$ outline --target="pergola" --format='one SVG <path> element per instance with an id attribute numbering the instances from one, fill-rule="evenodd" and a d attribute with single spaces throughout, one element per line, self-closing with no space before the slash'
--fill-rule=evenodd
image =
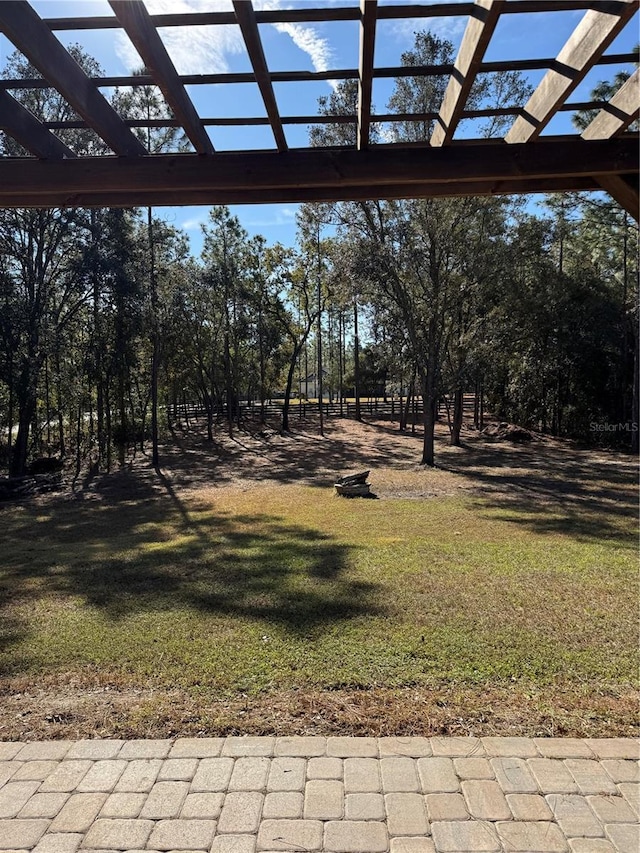
<path id="1" fill-rule="evenodd" d="M 109 0 L 114 15 L 98 17 L 41 18 L 26 0 L 1 0 L 0 30 L 41 74 L 41 78 L 0 80 L 0 129 L 19 143 L 29 156 L 0 158 L 0 207 L 132 206 L 328 201 L 589 190 L 606 190 L 631 216 L 638 217 L 638 133 L 629 129 L 640 112 L 639 73 L 637 69 L 609 102 L 569 102 L 570 95 L 594 66 L 635 62 L 635 55 L 606 52 L 638 10 L 639 0 L 486 0 L 386 5 L 370 0 L 354 5 L 257 10 L 249 0 L 232 0 L 233 10 L 152 15 L 141 0 Z M 267 66 L 260 25 L 355 20 L 359 25 L 359 67 L 321 71 L 273 71 Z M 378 67 L 374 63 L 377 24 L 392 19 L 420 18 L 425 28 L 440 17 L 466 15 L 467 25 L 453 66 Z M 163 28 L 238 24 L 253 71 L 244 73 L 179 74 L 158 31 Z M 489 62 L 483 57 L 502 17 L 533 13 L 545 16 L 551 32 L 555 13 L 571 10 L 584 13 L 557 57 Z M 154 125 L 181 126 L 193 149 L 187 154 L 150 154 L 132 130 L 149 122 L 128 120 L 117 113 L 100 89 L 154 84 L 161 91 L 174 118 L 155 121 Z M 147 68 L 143 76 L 89 78 L 56 36 L 56 32 L 123 28 Z M 273 85 L 282 82 L 305 83 L 320 80 L 357 80 L 357 112 L 348 116 L 281 115 Z M 448 75 L 447 89 L 437 114 L 372 114 L 372 89 L 375 79 L 403 76 Z M 472 111 L 466 101 L 479 72 L 546 70 L 527 104 Z M 200 115 L 186 87 L 243 82 L 257 83 L 267 117 L 224 118 Z M 42 122 L 11 94 L 23 88 L 54 87 L 79 116 L 74 122 Z M 287 140 L 287 126 L 350 122 L 355 144 L 342 146 L 291 148 Z M 273 146 L 266 150 L 216 151 L 208 128 L 226 125 L 247 126 L 266 125 L 272 130 Z M 420 144 L 371 141 L 372 122 L 434 121 L 431 138 Z M 475 139 L 455 137 L 461 120 L 492 115 L 514 116 L 505 138 Z M 55 133 L 65 127 L 92 128 L 111 153 L 87 157 L 69 148 Z M 542 133 L 557 112 L 595 109 L 598 113 L 582 133 L 554 136 Z"/>

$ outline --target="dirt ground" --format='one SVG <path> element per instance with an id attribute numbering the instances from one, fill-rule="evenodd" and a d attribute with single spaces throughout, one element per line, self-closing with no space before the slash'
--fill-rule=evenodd
<path id="1" fill-rule="evenodd" d="M 161 472 L 151 470 L 148 456 L 140 452 L 120 471 L 70 483 L 66 492 L 36 498 L 43 503 L 53 500 L 114 501 L 193 494 L 205 496 L 216 490 L 245 490 L 293 483 L 329 487 L 338 476 L 368 469 L 373 492 L 379 500 L 434 498 L 441 495 L 492 495 L 492 503 L 530 507 L 562 508 L 564 514 L 578 519 L 583 509 L 597 511 L 604 531 L 608 522 L 636 511 L 636 461 L 630 454 L 582 448 L 572 443 L 539 436 L 524 445 L 488 439 L 467 424 L 463 430 L 463 448 L 449 447 L 446 423 L 438 425 L 435 470 L 420 465 L 421 434 L 399 433 L 397 424 L 371 419 L 364 423 L 334 418 L 325 423 L 325 435 L 320 437 L 315 420 L 298 421 L 294 415 L 291 434 L 281 436 L 276 425 L 252 425 L 229 438 L 219 428 L 214 442 L 207 441 L 203 423 L 192 425 L 190 430 L 178 427 L 161 449 Z M 524 708 L 522 685 L 485 687 L 478 691 L 453 683 L 395 689 L 377 687 L 370 690 L 289 690 L 271 694 L 202 701 L 179 692 L 158 691 L 105 682 L 97 671 L 92 685 L 60 684 L 60 675 L 41 678 L 36 684 L 26 676 L 0 682 L 0 739 L 72 738 L 93 736 L 169 737 L 173 735 L 280 734 L 410 735 L 464 735 L 615 736 L 636 734 L 638 694 L 629 689 L 605 690 L 595 695 L 591 686 L 557 685 L 529 689 Z"/>
<path id="2" fill-rule="evenodd" d="M 378 498 L 414 498 L 491 493 L 508 501 L 560 502 L 565 508 L 572 504 L 612 504 L 634 512 L 637 463 L 632 454 L 581 447 L 573 442 L 533 433 L 532 442 L 518 443 L 486 437 L 467 422 L 462 430 L 462 447 L 450 447 L 446 420 L 436 427 L 436 468 L 421 466 L 422 438 L 420 427 L 400 434 L 397 423 L 367 417 L 363 423 L 339 418 L 325 420 L 323 437 L 316 419 L 297 420 L 294 413 L 291 433 L 282 435 L 275 424 L 249 424 L 242 430 L 235 429 L 232 439 L 219 427 L 212 442 L 207 440 L 203 422 L 192 422 L 188 431 L 179 425 L 161 449 L 161 477 L 150 468 L 148 454 L 138 452 L 123 470 L 74 484 L 74 494 L 83 499 L 135 498 L 139 493 L 163 495 L 172 489 L 182 493 L 213 489 L 249 489 L 261 485 L 272 487 L 279 483 L 328 487 L 345 474 L 369 470 L 372 490 Z"/>

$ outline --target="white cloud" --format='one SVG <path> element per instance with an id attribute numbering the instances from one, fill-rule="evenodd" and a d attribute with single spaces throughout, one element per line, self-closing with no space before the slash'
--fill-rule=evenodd
<path id="1" fill-rule="evenodd" d="M 229 71 L 229 56 L 243 52 L 245 48 L 239 28 L 235 25 L 217 25 L 212 26 L 160 28 L 161 37 L 178 72 L 182 74 L 225 73 Z M 315 71 L 324 71 L 329 68 L 334 55 L 327 40 L 314 27 L 293 23 L 279 23 L 273 25 L 277 31 L 288 36 L 296 47 L 308 55 Z M 150 14 L 160 14 L 208 11 L 232 11 L 231 0 L 144 0 Z M 121 32 L 117 42 L 116 52 L 128 71 L 138 67 L 143 63 L 137 52 L 125 34 Z M 278 0 L 256 0 L 253 6 L 257 9 L 277 9 L 286 7 Z"/>
<path id="2" fill-rule="evenodd" d="M 224 73 L 229 71 L 228 57 L 233 54 L 242 53 L 244 46 L 238 26 L 216 25 L 215 26 L 173 27 L 161 28 L 160 33 L 164 44 L 179 74 Z M 232 11 L 231 0 L 145 0 L 145 4 L 150 14 L 161 14 L 212 11 Z M 142 61 L 134 47 L 125 34 L 120 34 L 115 51 L 128 70 L 140 67 Z"/>
<path id="3" fill-rule="evenodd" d="M 456 45 L 460 42 L 467 23 L 467 16 L 457 15 L 441 17 L 427 17 L 411 19 L 393 19 L 384 31 L 407 47 L 414 45 L 414 32 L 428 30 L 438 37 L 452 41 Z M 448 0 L 453 4 L 466 2 L 466 0 Z M 438 1 L 436 0 L 427 0 L 427 6 Z M 387 5 L 395 5 L 391 3 Z"/>
<path id="4" fill-rule="evenodd" d="M 200 231 L 201 227 L 208 221 L 208 213 L 209 207 L 207 209 L 195 216 L 186 219 L 179 227 L 188 231 L 194 231 L 192 230 Z"/>
<path id="5" fill-rule="evenodd" d="M 231 208 L 236 212 L 241 212 L 243 226 L 250 229 L 272 227 L 292 226 L 295 221 L 297 210 L 289 207 L 282 207 L 275 205 L 260 205 L 261 213 L 268 215 L 253 220 L 247 216 L 247 207 L 241 207 Z"/>
<path id="6" fill-rule="evenodd" d="M 280 23 L 272 25 L 278 32 L 287 34 L 298 48 L 310 57 L 314 70 L 319 71 L 325 71 L 329 69 L 333 54 L 327 40 L 319 35 L 314 28 L 292 23 Z"/>

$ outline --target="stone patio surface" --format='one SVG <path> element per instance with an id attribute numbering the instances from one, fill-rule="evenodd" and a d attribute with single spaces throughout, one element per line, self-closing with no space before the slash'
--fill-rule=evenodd
<path id="1" fill-rule="evenodd" d="M 98 740 L 30 742 L 0 742 L 0 852 L 73 853 L 80 851 L 195 851 L 210 853 L 255 853 L 259 851 L 323 851 L 327 853 L 463 853 L 506 851 L 510 853 L 639 853 L 640 741 L 631 739 L 458 738 L 232 737 L 161 740 Z"/>

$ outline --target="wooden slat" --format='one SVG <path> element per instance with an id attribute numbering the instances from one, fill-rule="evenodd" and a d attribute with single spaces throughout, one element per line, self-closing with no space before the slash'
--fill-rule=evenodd
<path id="1" fill-rule="evenodd" d="M 259 89 L 261 93 L 270 122 L 278 150 L 283 153 L 288 148 L 275 97 L 261 41 L 251 0 L 233 0 L 233 5 L 238 24 L 241 30 Z"/>
<path id="2" fill-rule="evenodd" d="M 614 13 L 590 10 L 584 16 L 557 57 L 556 67 L 549 70 L 525 106 L 525 114 L 517 119 L 505 138 L 508 143 L 522 143 L 537 138 L 560 105 L 583 79 L 598 58 L 624 27 L 638 8 L 638 0 L 625 0 L 618 4 L 618 11 Z"/>
<path id="3" fill-rule="evenodd" d="M 0 159 L 0 205 L 4 196 L 41 194 L 43 198 L 62 193 L 121 191 L 131 198 L 150 190 L 184 192 L 215 189 L 242 193 L 248 203 L 263 201 L 264 191 L 272 190 L 296 191 L 301 188 L 313 189 L 339 186 L 347 194 L 353 187 L 374 187 L 383 197 L 385 185 L 414 183 L 423 185 L 451 183 L 609 176 L 637 172 L 637 139 L 621 137 L 611 140 L 542 142 L 536 145 L 506 145 L 502 142 L 453 145 L 436 148 L 374 148 L 367 151 L 314 149 L 300 151 L 256 153 L 219 153 L 209 156 L 171 154 L 134 158 L 95 157 L 46 163 L 36 160 Z"/>
<path id="4" fill-rule="evenodd" d="M 355 21 L 359 19 L 359 10 L 355 7 L 314 8 L 310 6 L 294 9 L 277 9 L 256 11 L 256 23 L 261 24 Z M 415 2 L 379 8 L 378 18 L 388 20 L 414 18 L 418 19 L 437 17 L 466 16 L 470 14 L 473 6 L 472 2 L 453 3 L 449 2 L 426 4 Z M 505 12 L 510 13 L 520 13 L 578 11 L 593 8 L 599 10 L 609 10 L 622 0 L 509 0 Z M 205 26 L 234 24 L 236 19 L 232 12 L 214 11 L 155 14 L 150 17 L 155 27 Z M 51 30 L 96 30 L 117 28 L 120 24 L 112 17 L 104 16 L 45 17 L 45 22 Z"/>
<path id="5" fill-rule="evenodd" d="M 16 140 L 29 152 L 40 158 L 50 160 L 76 157 L 75 153 L 63 143 L 38 119 L 27 109 L 7 92 L 0 90 L 0 129 Z"/>
<path id="6" fill-rule="evenodd" d="M 333 69 L 325 71 L 271 71 L 270 76 L 272 82 L 311 82 L 337 80 L 358 79 L 358 69 Z M 252 72 L 237 72 L 233 73 L 179 75 L 179 79 L 182 85 L 206 85 L 236 83 L 252 83 L 256 80 Z M 552 67 L 556 62 L 555 57 L 529 60 L 510 60 L 491 62 L 482 62 L 479 73 L 515 70 L 543 70 Z M 373 78 L 401 76 L 432 76 L 452 73 L 453 65 L 438 66 L 388 67 L 374 68 Z M 99 87 L 131 87 L 153 85 L 155 80 L 149 75 L 130 75 L 126 76 L 105 76 L 90 78 Z M 46 88 L 49 84 L 42 78 L 19 79 L 13 78 L 0 78 L 0 89 L 29 89 Z M 606 54 L 598 59 L 596 65 L 629 64 L 637 62 L 637 54 L 633 52 Z"/>
<path id="7" fill-rule="evenodd" d="M 610 138 L 624 131 L 640 115 L 640 69 L 636 69 L 634 73 L 613 96 L 610 101 L 582 132 L 582 139 L 603 139 Z"/>
<path id="8" fill-rule="evenodd" d="M 499 19 L 505 0 L 476 0 L 474 12 L 470 15 L 455 63 L 454 70 L 449 80 L 434 130 L 431 137 L 431 146 L 441 146 L 451 141 L 465 106 L 467 98 L 480 67 L 485 52 Z"/>
<path id="9" fill-rule="evenodd" d="M 357 109 L 357 150 L 365 150 L 368 146 L 371 121 L 371 106 L 375 42 L 377 5 L 377 0 L 360 0 L 361 19 L 360 24 L 358 100 Z"/>
<path id="10" fill-rule="evenodd" d="M 87 122 L 115 153 L 125 156 L 146 155 L 146 150 L 124 123 L 102 95 L 96 86 L 55 37 L 26 0 L 1 0 L 0 5 L 0 29 Z"/>
<path id="11" fill-rule="evenodd" d="M 640 206 L 640 197 L 638 175 L 622 175 L 600 176 L 598 180 L 599 185 L 610 194 L 618 204 L 637 221 L 639 220 Z"/>
<path id="12" fill-rule="evenodd" d="M 129 38 L 140 55 L 147 70 L 151 72 L 153 79 L 193 145 L 196 152 L 200 154 L 211 154 L 215 150 L 193 104 L 180 80 L 174 65 L 156 29 L 151 22 L 150 17 L 142 0 L 109 0 L 111 6 Z"/>

